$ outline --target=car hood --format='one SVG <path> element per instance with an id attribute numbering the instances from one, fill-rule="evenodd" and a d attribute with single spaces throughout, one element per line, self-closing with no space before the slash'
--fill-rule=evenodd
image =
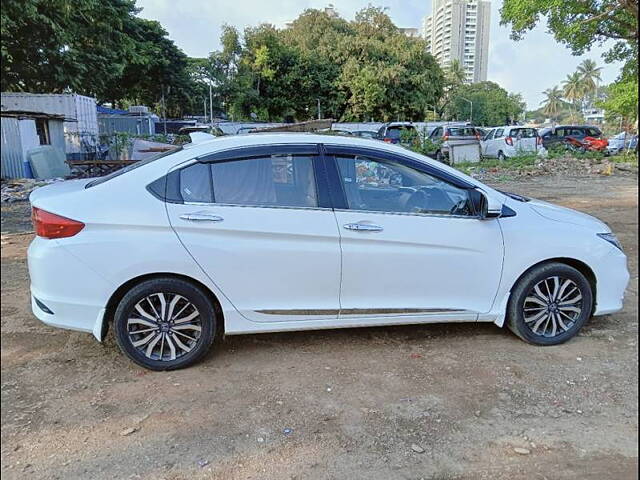
<path id="1" fill-rule="evenodd" d="M 541 216 L 550 220 L 577 225 L 592 230 L 597 233 L 608 233 L 612 230 L 602 221 L 590 215 L 571 209 L 535 199 L 531 199 L 528 203 L 531 209 Z"/>

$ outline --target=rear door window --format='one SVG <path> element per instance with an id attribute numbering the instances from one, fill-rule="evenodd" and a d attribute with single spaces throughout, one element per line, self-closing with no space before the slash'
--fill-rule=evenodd
<path id="1" fill-rule="evenodd" d="M 406 132 L 405 135 L 415 132 L 415 128 L 411 126 L 394 126 L 387 129 L 386 137 L 390 138 L 394 140 L 401 140 L 403 132 Z"/>
<path id="2" fill-rule="evenodd" d="M 500 128 L 495 131 L 495 138 L 499 138 L 503 137 L 504 131 L 504 129 L 502 128 Z"/>
<path id="3" fill-rule="evenodd" d="M 519 128 L 515 129 L 511 129 L 510 134 L 510 136 L 518 138 L 533 138 L 537 137 L 537 132 L 535 129 L 531 128 Z"/>
<path id="4" fill-rule="evenodd" d="M 211 169 L 214 203 L 241 205 L 297 207 L 318 207 L 316 186 L 312 160 L 312 156 L 285 154 L 212 163 Z"/>

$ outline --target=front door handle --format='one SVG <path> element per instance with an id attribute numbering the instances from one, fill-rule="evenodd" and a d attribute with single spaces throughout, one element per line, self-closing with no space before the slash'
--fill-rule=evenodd
<path id="1" fill-rule="evenodd" d="M 363 231 L 376 232 L 383 231 L 383 227 L 378 225 L 367 223 L 363 223 L 360 222 L 356 223 L 350 223 L 343 226 L 345 229 L 357 231 Z"/>
<path id="2" fill-rule="evenodd" d="M 195 212 L 197 213 L 192 213 L 184 214 L 180 215 L 180 218 L 187 221 L 206 222 L 219 222 L 224 221 L 222 217 L 216 215 L 205 213 L 201 213 Z"/>

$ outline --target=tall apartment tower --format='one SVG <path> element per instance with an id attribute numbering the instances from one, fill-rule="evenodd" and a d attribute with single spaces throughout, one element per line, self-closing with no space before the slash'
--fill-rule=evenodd
<path id="1" fill-rule="evenodd" d="M 487 0 L 433 0 L 432 13 L 424 18 L 422 28 L 422 33 L 428 45 L 428 49 L 443 68 L 449 67 L 454 59 L 459 60 L 464 69 L 467 83 L 485 81 L 487 76 L 489 34 L 490 26 L 491 3 Z"/>

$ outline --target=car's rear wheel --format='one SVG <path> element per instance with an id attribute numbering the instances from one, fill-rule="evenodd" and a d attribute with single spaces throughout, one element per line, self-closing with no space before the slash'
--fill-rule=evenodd
<path id="1" fill-rule="evenodd" d="M 503 161 L 507 160 L 506 159 L 506 157 L 503 151 L 499 151 L 497 156 L 498 160 Z"/>
<path id="2" fill-rule="evenodd" d="M 131 289 L 120 301 L 114 315 L 115 336 L 120 349 L 135 363 L 152 370 L 170 370 L 185 367 L 197 361 L 208 351 L 214 339 L 216 328 L 216 312 L 209 297 L 198 287 L 184 280 L 172 278 L 155 278 L 142 282 Z"/>
<path id="3" fill-rule="evenodd" d="M 593 306 L 593 294 L 591 285 L 582 273 L 569 265 L 553 262 L 536 267 L 523 276 L 513 290 L 509 301 L 507 315 L 507 324 L 514 333 L 527 342 L 539 345 L 555 345 L 565 342 L 576 335 L 591 315 Z"/>

